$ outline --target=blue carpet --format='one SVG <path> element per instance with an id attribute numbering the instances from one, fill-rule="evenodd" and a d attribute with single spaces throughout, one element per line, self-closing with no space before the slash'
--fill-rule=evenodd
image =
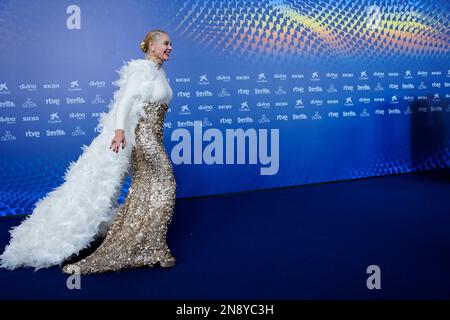
<path id="1" fill-rule="evenodd" d="M 68 290 L 66 286 L 67 276 L 57 267 L 36 271 L 28 268 L 11 271 L 0 269 L 0 299 L 277 299 L 450 299 L 450 169 L 374 178 L 208 197 L 178 200 L 172 223 L 169 228 L 168 243 L 178 263 L 176 267 L 168 269 L 157 268 L 137 269 L 97 275 L 81 276 L 81 289 Z M 381 290 L 369 290 L 366 286 L 368 265 L 378 265 L 381 271 Z M 2 250 L 9 240 L 8 228 L 19 223 L 20 217 L 0 219 L 0 246 Z"/>

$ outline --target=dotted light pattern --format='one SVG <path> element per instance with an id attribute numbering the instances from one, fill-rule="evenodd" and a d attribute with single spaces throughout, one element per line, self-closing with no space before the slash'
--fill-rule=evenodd
<path id="1" fill-rule="evenodd" d="M 325 63 L 362 63 L 379 58 L 388 63 L 402 62 L 407 58 L 419 61 L 446 59 L 450 49 L 449 14 L 449 5 L 447 1 L 344 1 L 224 1 L 204 0 L 195 2 L 187 1 L 178 6 L 179 10 L 173 21 L 176 32 L 206 48 L 210 54 L 239 55 L 242 59 L 259 62 L 269 58 L 274 58 L 283 62 L 310 61 Z"/>

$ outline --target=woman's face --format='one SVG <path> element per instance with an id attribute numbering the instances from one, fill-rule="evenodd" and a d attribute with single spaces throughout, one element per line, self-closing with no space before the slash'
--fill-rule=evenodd
<path id="1" fill-rule="evenodd" d="M 172 44 L 168 35 L 163 33 L 162 33 L 159 38 L 154 42 L 150 42 L 150 54 L 163 61 L 165 61 L 169 60 L 169 56 L 172 50 Z"/>

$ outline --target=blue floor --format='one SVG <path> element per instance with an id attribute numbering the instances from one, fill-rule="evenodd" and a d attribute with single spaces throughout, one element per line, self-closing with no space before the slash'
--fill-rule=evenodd
<path id="1" fill-rule="evenodd" d="M 366 179 L 193 199 L 178 200 L 176 210 L 169 231 L 168 242 L 178 263 L 176 267 L 171 269 L 151 268 L 96 275 L 82 276 L 80 290 L 68 290 L 66 286 L 67 277 L 56 267 L 44 270 L 22 269 L 14 271 L 0 270 L 0 299 L 410 299 L 450 299 L 450 169 Z M 381 290 L 368 290 L 366 286 L 368 265 L 379 265 L 381 272 Z M 9 241 L 8 229 L 21 220 L 16 218 L 2 218 L 0 222 L 0 249 Z"/>

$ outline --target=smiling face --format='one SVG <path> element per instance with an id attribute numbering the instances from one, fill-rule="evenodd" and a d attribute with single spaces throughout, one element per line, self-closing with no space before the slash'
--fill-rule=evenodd
<path id="1" fill-rule="evenodd" d="M 164 33 L 161 33 L 158 38 L 158 35 L 155 40 L 149 42 L 149 48 L 148 53 L 149 57 L 155 57 L 161 61 L 165 61 L 169 60 L 169 57 L 172 50 L 172 44 L 168 35 Z"/>

